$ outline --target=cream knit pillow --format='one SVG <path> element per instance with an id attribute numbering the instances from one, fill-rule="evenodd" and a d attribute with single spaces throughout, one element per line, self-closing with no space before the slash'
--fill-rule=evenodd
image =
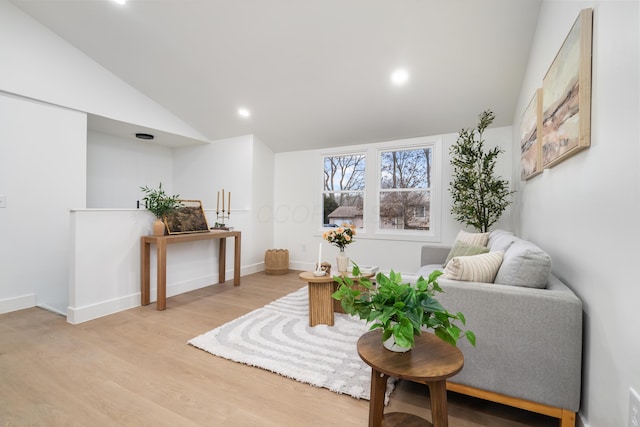
<path id="1" fill-rule="evenodd" d="M 492 284 L 503 260 L 504 252 L 502 251 L 488 253 L 470 256 L 461 256 L 452 258 L 446 266 L 444 272 L 444 277 L 448 279 L 463 281 L 468 281 L 490 283 Z"/>
<path id="2" fill-rule="evenodd" d="M 467 232 L 463 230 L 460 230 L 456 238 L 456 241 L 461 241 L 468 244 L 476 246 L 487 246 L 487 241 L 488 243 L 490 232 L 482 233 L 473 233 Z"/>

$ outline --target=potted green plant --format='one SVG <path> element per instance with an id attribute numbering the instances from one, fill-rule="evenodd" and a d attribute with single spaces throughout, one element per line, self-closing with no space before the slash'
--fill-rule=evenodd
<path id="1" fill-rule="evenodd" d="M 449 188 L 453 201 L 451 212 L 456 221 L 473 227 L 481 232 L 487 232 L 490 226 L 498 220 L 511 201 L 508 197 L 515 192 L 509 190 L 509 182 L 495 176 L 494 169 L 498 155 L 503 152 L 498 146 L 485 152 L 483 136 L 484 131 L 493 121 L 495 117 L 493 111 L 487 110 L 480 114 L 480 120 L 476 130 L 464 129 L 460 131 L 457 141 L 450 149 L 451 158 L 450 162 L 453 167 L 453 179 Z"/>
<path id="2" fill-rule="evenodd" d="M 463 314 L 459 312 L 455 314 L 449 313 L 433 296 L 438 292 L 443 292 L 436 280 L 443 272 L 436 270 L 426 279 L 421 276 L 414 285 L 402 282 L 401 274 L 392 270 L 388 276 L 379 272 L 376 277 L 376 286 L 366 277 L 360 275 L 359 267 L 354 263 L 353 275 L 358 284 L 354 286 L 354 280 L 347 276 L 335 276 L 334 280 L 339 284 L 337 291 L 332 295 L 334 299 L 339 300 L 345 312 L 373 324 L 370 329 L 382 329 L 383 346 L 393 351 L 409 351 L 414 345 L 414 337 L 421 334 L 424 330 L 433 330 L 434 334 L 446 342 L 455 345 L 460 338 L 464 337 L 475 347 L 475 333 L 469 330 L 464 331 L 453 322 L 458 321 L 465 326 L 466 320 Z"/>
<path id="3" fill-rule="evenodd" d="M 164 216 L 173 210 L 182 207 L 183 203 L 179 199 L 179 195 L 174 195 L 170 196 L 166 194 L 162 187 L 162 183 L 160 181 L 158 189 L 152 189 L 147 186 L 141 187 L 141 191 L 146 194 L 142 200 L 144 201 L 146 209 L 153 213 L 157 217 L 153 225 L 153 235 L 163 235 L 165 230 L 165 225 L 163 221 Z"/>

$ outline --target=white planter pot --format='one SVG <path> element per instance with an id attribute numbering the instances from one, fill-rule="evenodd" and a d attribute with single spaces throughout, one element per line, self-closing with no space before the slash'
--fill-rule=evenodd
<path id="1" fill-rule="evenodd" d="M 404 347 L 397 345 L 395 341 L 395 338 L 392 334 L 387 340 L 383 341 L 383 347 L 389 350 L 394 352 L 403 353 L 408 351 L 412 349 L 409 347 Z"/>

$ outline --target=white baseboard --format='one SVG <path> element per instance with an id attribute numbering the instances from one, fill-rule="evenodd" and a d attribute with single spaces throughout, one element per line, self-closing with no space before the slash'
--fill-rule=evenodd
<path id="1" fill-rule="evenodd" d="M 7 313 L 24 309 L 35 307 L 36 303 L 36 294 L 27 294 L 25 295 L 19 296 L 0 300 L 0 314 Z"/>
<path id="2" fill-rule="evenodd" d="M 138 292 L 133 294 L 80 307 L 67 307 L 67 322 L 73 324 L 77 324 L 95 319 L 129 309 L 137 307 L 141 305 L 141 294 Z M 166 292 L 168 298 L 170 297 L 205 287 L 218 283 L 218 275 L 209 275 L 175 284 L 168 284 Z M 241 267 L 241 276 L 256 273 L 264 270 L 264 262 Z M 153 286 L 150 290 L 150 300 L 153 304 L 157 299 L 157 291 Z M 233 270 L 226 271 L 226 280 L 233 280 Z"/>
<path id="3" fill-rule="evenodd" d="M 134 294 L 81 307 L 67 307 L 67 322 L 73 324 L 77 324 L 92 320 L 132 308 L 136 307 L 141 305 L 141 298 L 140 293 Z"/>

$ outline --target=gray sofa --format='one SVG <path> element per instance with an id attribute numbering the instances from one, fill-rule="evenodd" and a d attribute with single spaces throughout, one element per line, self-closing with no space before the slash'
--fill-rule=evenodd
<path id="1" fill-rule="evenodd" d="M 552 274 L 549 256 L 534 244 L 518 238 L 511 233 L 499 230 L 490 234 L 487 246 L 490 251 L 503 250 L 504 257 L 493 283 L 486 283 L 452 280 L 441 276 L 438 281 L 444 292 L 436 297 L 451 312 L 462 312 L 467 318 L 467 328 L 475 332 L 478 345 L 474 348 L 465 341 L 458 343 L 465 357 L 464 369 L 447 383 L 449 390 L 518 407 L 558 418 L 562 427 L 575 426 L 575 414 L 580 407 L 582 340 L 582 302 L 568 287 Z M 425 245 L 422 249 L 422 266 L 416 276 L 426 276 L 436 268 L 444 272 L 443 264 L 451 248 Z"/>

